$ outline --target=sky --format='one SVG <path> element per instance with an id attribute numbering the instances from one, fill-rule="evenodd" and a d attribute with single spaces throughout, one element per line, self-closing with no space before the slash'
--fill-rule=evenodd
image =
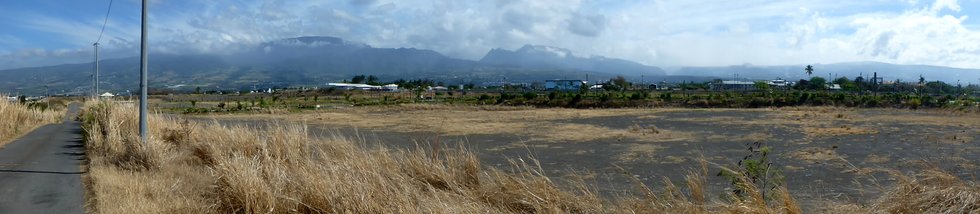
<path id="1" fill-rule="evenodd" d="M 151 53 L 208 54 L 230 54 L 268 41 L 301 36 L 334 36 L 379 47 L 410 47 L 434 50 L 451 57 L 477 60 L 493 48 L 516 49 L 526 44 L 545 45 L 569 49 L 582 56 L 598 55 L 625 59 L 660 67 L 696 66 L 821 64 L 860 61 L 980 68 L 980 0 L 737 0 L 401 0 L 397 1 L 379 0 L 149 0 L 149 46 Z M 0 0 L 0 69 L 90 62 L 94 56 L 93 44 L 99 36 L 110 0 Z M 140 0 L 114 0 L 101 43 L 101 58 L 137 57 L 139 49 Z"/>

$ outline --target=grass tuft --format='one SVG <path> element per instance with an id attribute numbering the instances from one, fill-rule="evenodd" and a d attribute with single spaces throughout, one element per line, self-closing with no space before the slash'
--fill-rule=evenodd
<path id="1" fill-rule="evenodd" d="M 44 108 L 33 107 L 30 105 L 26 105 L 19 102 L 10 102 L 6 100 L 6 95 L 0 93 L 0 98 L 5 99 L 0 101 L 0 148 L 21 135 L 25 134 L 34 129 L 44 124 L 56 123 L 61 121 L 65 114 L 65 108 L 60 105 L 56 108 L 48 107 L 46 103 Z"/>

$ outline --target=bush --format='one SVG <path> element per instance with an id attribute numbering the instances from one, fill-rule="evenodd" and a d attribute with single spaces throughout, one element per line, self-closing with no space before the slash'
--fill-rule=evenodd
<path id="1" fill-rule="evenodd" d="M 917 109 L 922 105 L 922 101 L 921 100 L 917 98 L 913 98 L 908 102 L 908 106 L 913 109 Z"/>
<path id="2" fill-rule="evenodd" d="M 557 98 L 560 98 L 561 94 L 557 93 L 559 92 L 553 91 L 548 94 L 548 98 L 549 100 L 553 100 Z"/>
<path id="3" fill-rule="evenodd" d="M 749 153 L 740 160 L 735 169 L 723 169 L 717 174 L 730 182 L 734 188 L 732 196 L 734 196 L 733 200 L 742 201 L 749 199 L 747 197 L 760 197 L 764 201 L 769 201 L 775 198 L 778 194 L 777 189 L 782 186 L 784 179 L 779 170 L 769 159 L 769 155 L 771 151 L 771 147 L 767 146 L 760 142 L 756 142 L 749 145 L 748 149 Z M 758 196 L 754 196 L 754 194 L 759 194 Z M 756 193 L 759 189 L 761 192 Z"/>
<path id="4" fill-rule="evenodd" d="M 644 92 L 634 92 L 630 97 L 631 100 L 641 100 L 646 99 L 649 95 L 648 93 Z"/>
<path id="5" fill-rule="evenodd" d="M 537 98 L 538 94 L 533 92 L 527 92 L 522 95 L 522 96 L 524 99 L 529 101 L 534 99 Z"/>
<path id="6" fill-rule="evenodd" d="M 490 95 L 486 94 L 481 94 L 478 98 L 479 101 L 483 101 L 490 100 L 492 97 Z"/>
<path id="7" fill-rule="evenodd" d="M 672 97 L 671 93 L 663 93 L 659 95 L 659 97 L 662 101 L 669 102 L 671 101 Z"/>

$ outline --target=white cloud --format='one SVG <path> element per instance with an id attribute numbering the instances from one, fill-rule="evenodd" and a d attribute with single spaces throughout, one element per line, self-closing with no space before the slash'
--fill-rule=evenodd
<path id="1" fill-rule="evenodd" d="M 837 38 L 845 41 L 850 40 L 858 47 L 861 54 L 876 60 L 900 63 L 917 64 L 932 64 L 962 67 L 980 67 L 980 45 L 975 41 L 980 41 L 980 30 L 966 28 L 962 23 L 969 17 L 963 16 L 942 15 L 941 11 L 945 8 L 955 11 L 961 10 L 955 1 L 948 1 L 940 0 L 927 9 L 909 11 L 893 16 L 858 18 L 851 23 L 857 30 L 850 38 Z"/>
<path id="2" fill-rule="evenodd" d="M 478 59 L 492 48 L 516 49 L 526 44 L 551 45 L 570 49 L 578 53 L 610 56 L 661 66 L 702 66 L 750 64 L 802 64 L 873 60 L 896 63 L 937 65 L 980 68 L 980 29 L 965 25 L 966 15 L 976 8 L 964 8 L 955 0 L 918 1 L 914 0 L 872 1 L 794 0 L 775 1 L 763 0 L 724 1 L 720 0 L 604 1 L 597 0 L 475 1 L 441 0 L 361 0 L 331 1 L 273 0 L 249 2 L 216 0 L 190 2 L 154 15 L 151 27 L 151 49 L 157 52 L 174 53 L 228 53 L 264 42 L 282 38 L 315 35 L 336 36 L 381 47 L 412 47 L 430 49 L 455 57 Z M 33 29 L 59 35 L 71 43 L 84 44 L 99 29 L 79 26 L 96 26 L 102 19 L 82 20 L 65 20 L 37 15 L 27 19 Z M 138 44 L 138 32 L 129 29 L 138 28 L 138 19 L 111 18 L 105 46 L 120 54 L 133 53 Z M 0 63 L 13 61 L 21 51 L 7 50 L 0 57 Z M 155 3 L 159 7 L 176 7 L 180 2 Z M 77 46 L 74 52 L 88 50 L 88 46 Z"/>
<path id="3" fill-rule="evenodd" d="M 578 13 L 577 12 L 572 14 L 568 21 L 568 30 L 573 33 L 579 35 L 589 37 L 596 37 L 605 30 L 605 26 L 607 22 L 606 17 L 600 14 L 589 15 Z"/>

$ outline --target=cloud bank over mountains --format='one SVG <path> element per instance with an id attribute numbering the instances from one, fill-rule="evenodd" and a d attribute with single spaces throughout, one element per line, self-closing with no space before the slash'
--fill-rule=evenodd
<path id="1" fill-rule="evenodd" d="M 445 0 L 358 0 L 328 1 L 272 0 L 243 2 L 230 0 L 196 1 L 155 0 L 151 5 L 151 50 L 162 53 L 231 53 L 279 39 L 311 35 L 335 36 L 377 47 L 411 47 L 435 50 L 448 56 L 476 60 L 493 48 L 517 49 L 527 44 L 563 47 L 580 54 L 609 56 L 659 66 L 695 66 L 811 64 L 856 61 L 878 61 L 891 63 L 980 68 L 980 23 L 968 15 L 980 11 L 980 1 L 972 0 L 874 0 L 870 1 L 792 0 L 779 1 L 763 0 L 726 1 L 718 0 L 541 0 L 529 1 L 507 0 L 469 1 Z M 91 43 L 97 35 L 104 13 L 94 9 L 83 14 L 48 12 L 44 6 L 15 11 L 0 9 L 0 23 L 16 30 L 0 33 L 0 69 L 5 68 L 85 62 L 92 59 Z M 116 1 L 103 44 L 105 58 L 132 56 L 138 51 L 138 1 Z"/>

